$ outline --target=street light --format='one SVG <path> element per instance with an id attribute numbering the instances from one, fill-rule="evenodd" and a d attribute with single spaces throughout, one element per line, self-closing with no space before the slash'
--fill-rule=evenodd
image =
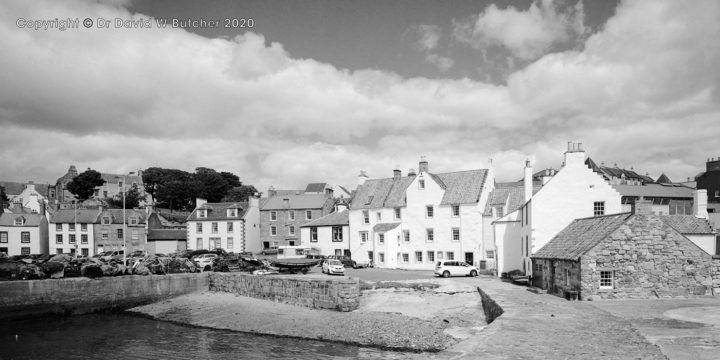
<path id="1" fill-rule="evenodd" d="M 122 196 L 123 218 L 123 266 L 127 267 L 126 256 L 127 256 L 126 235 L 126 213 L 125 198 L 125 194 L 126 176 L 135 174 L 133 172 L 129 172 L 127 175 L 123 175 L 122 178 L 123 180 L 121 188 Z M 116 178 L 120 178 L 118 175 Z"/>

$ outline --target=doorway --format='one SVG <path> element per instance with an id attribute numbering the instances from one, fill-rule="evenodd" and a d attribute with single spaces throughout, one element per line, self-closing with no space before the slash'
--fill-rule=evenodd
<path id="1" fill-rule="evenodd" d="M 471 265 L 474 265 L 474 253 L 472 252 L 465 252 L 465 262 Z"/>

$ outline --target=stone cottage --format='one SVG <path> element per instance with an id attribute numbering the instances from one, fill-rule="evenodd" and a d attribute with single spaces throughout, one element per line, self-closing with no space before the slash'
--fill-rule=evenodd
<path id="1" fill-rule="evenodd" d="M 533 285 L 545 289 L 550 293 L 563 295 L 576 290 L 581 299 L 646 298 L 720 294 L 720 277 L 718 273 L 720 262 L 671 226 L 664 217 L 651 214 L 651 204 L 637 204 L 635 214 L 625 213 L 577 219 L 568 226 L 532 256 L 533 266 Z"/>

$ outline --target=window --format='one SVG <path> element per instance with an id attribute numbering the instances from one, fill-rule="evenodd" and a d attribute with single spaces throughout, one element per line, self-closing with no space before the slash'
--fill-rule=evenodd
<path id="1" fill-rule="evenodd" d="M 196 249 L 201 249 L 203 248 L 202 244 L 203 246 L 203 239 L 201 238 L 197 238 L 196 241 Z"/>
<path id="2" fill-rule="evenodd" d="M 408 230 L 403 230 L 403 237 L 405 242 L 410 242 L 410 231 Z"/>
<path id="3" fill-rule="evenodd" d="M 423 255 L 422 251 L 416 251 L 415 254 L 415 261 L 418 263 L 422 263 L 423 261 Z"/>
<path id="4" fill-rule="evenodd" d="M 293 221 L 295 220 L 295 214 L 294 210 L 289 210 L 288 213 L 288 220 Z"/>
<path id="5" fill-rule="evenodd" d="M 600 271 L 600 280 L 599 285 L 600 289 L 612 289 L 613 287 L 613 271 Z"/>
<path id="6" fill-rule="evenodd" d="M 494 259 L 494 250 L 488 250 L 490 251 L 486 251 L 486 258 L 489 259 Z"/>
<path id="7" fill-rule="evenodd" d="M 402 262 L 405 263 L 409 263 L 409 254 L 407 253 L 402 253 Z"/>
<path id="8" fill-rule="evenodd" d="M 425 180 L 423 179 L 419 179 L 418 184 L 418 188 L 421 190 L 425 189 Z"/>
<path id="9" fill-rule="evenodd" d="M 130 220 L 130 225 L 137 225 L 138 223 L 138 219 L 135 217 L 131 217 Z"/>
<path id="10" fill-rule="evenodd" d="M 61 234 L 56 234 L 56 244 L 62 244 L 63 242 L 63 235 Z"/>
<path id="11" fill-rule="evenodd" d="M 311 227 L 310 230 L 310 241 L 313 242 L 317 242 L 318 240 L 318 231 L 317 227 Z"/>
<path id="12" fill-rule="evenodd" d="M 62 225 L 61 223 L 57 223 L 56 226 L 56 231 L 62 231 Z"/>
<path id="13" fill-rule="evenodd" d="M 124 182 L 120 181 L 119 180 L 118 185 L 121 189 L 123 187 L 123 183 Z"/>
<path id="14" fill-rule="evenodd" d="M 289 226 L 289 235 L 295 235 L 295 226 Z"/>
<path id="15" fill-rule="evenodd" d="M 0 247 L 0 253 L 3 253 L 7 255 L 9 252 L 9 248 L 7 247 Z"/>
<path id="16" fill-rule="evenodd" d="M 310 210 L 306 210 L 305 212 L 305 216 L 306 220 L 311 220 L 312 218 L 312 211 Z"/>
<path id="17" fill-rule="evenodd" d="M 226 226 L 227 232 L 228 233 L 233 233 L 234 229 L 233 226 L 234 225 L 233 222 L 227 222 Z"/>
<path id="18" fill-rule="evenodd" d="M 437 253 L 437 259 L 439 260 L 443 260 L 443 252 L 439 251 Z"/>
<path id="19" fill-rule="evenodd" d="M 117 238 L 119 239 L 123 238 L 123 229 L 117 229 Z"/>
<path id="20" fill-rule="evenodd" d="M 198 218 L 206 218 L 207 216 L 207 210 L 205 209 L 201 209 L 199 210 L 198 211 Z"/>
<path id="21" fill-rule="evenodd" d="M 381 212 L 377 212 L 376 215 L 377 222 L 381 222 L 382 218 L 382 216 Z"/>
<path id="22" fill-rule="evenodd" d="M 8 232 L 0 232 L 0 243 L 8 243 Z"/>
<path id="23" fill-rule="evenodd" d="M 74 223 L 70 223 L 69 226 L 69 231 L 75 231 L 76 229 L 75 230 L 75 225 Z"/>
<path id="24" fill-rule="evenodd" d="M 87 231 L 87 224 L 81 224 L 81 231 Z"/>
<path id="25" fill-rule="evenodd" d="M 365 224 L 369 224 L 369 211 L 365 210 L 363 212 L 363 223 Z"/>
<path id="26" fill-rule="evenodd" d="M 211 233 L 213 234 L 217 234 L 219 229 L 218 230 L 219 226 L 217 222 L 212 222 L 211 225 Z"/>
<path id="27" fill-rule="evenodd" d="M 504 215 L 503 207 L 501 206 L 497 206 L 499 207 L 495 207 L 495 214 L 497 218 L 503 217 Z"/>
<path id="28" fill-rule="evenodd" d="M 71 244 L 75 244 L 76 242 L 76 235 L 74 234 L 70 234 L 69 237 L 69 243 Z"/>
<path id="29" fill-rule="evenodd" d="M 138 240 L 139 238 L 139 234 L 138 229 L 131 229 L 131 239 L 134 240 Z"/>
<path id="30" fill-rule="evenodd" d="M 429 242 L 433 242 L 434 240 L 434 229 L 430 228 L 426 229 L 426 241 Z"/>
<path id="31" fill-rule="evenodd" d="M 85 256 L 89 256 L 89 249 L 85 248 L 83 248 L 82 250 L 81 248 L 82 255 Z"/>
<path id="32" fill-rule="evenodd" d="M 434 210 L 432 205 L 428 205 L 427 207 L 426 205 L 426 217 L 429 218 L 433 218 L 433 214 Z"/>
<path id="33" fill-rule="evenodd" d="M 378 233 L 378 242 L 381 244 L 383 244 L 385 239 L 384 233 L 380 233 L 379 235 Z"/>
<path id="34" fill-rule="evenodd" d="M 340 249 L 335 249 L 335 253 L 333 253 L 337 256 L 342 256 L 342 250 Z"/>
<path id="35" fill-rule="evenodd" d="M 233 249 L 234 247 L 234 238 L 232 237 L 228 237 L 227 240 L 227 249 Z"/>
<path id="36" fill-rule="evenodd" d="M 368 232 L 366 231 L 360 231 L 359 233 L 361 241 L 362 242 L 367 242 L 368 238 Z"/>
<path id="37" fill-rule="evenodd" d="M 394 211 L 394 217 L 396 220 L 401 219 L 401 208 L 395 208 Z"/>
<path id="38" fill-rule="evenodd" d="M 227 209 L 227 216 L 230 217 L 237 217 L 237 209 L 233 208 L 229 208 L 231 209 Z"/>
<path id="39" fill-rule="evenodd" d="M 374 198 L 374 196 L 369 196 L 367 199 L 366 203 L 364 204 L 367 205 L 371 204 Z"/>
<path id="40" fill-rule="evenodd" d="M 102 224 L 107 225 L 108 225 L 112 222 L 111 221 L 110 217 L 103 217 L 102 220 Z"/>
<path id="41" fill-rule="evenodd" d="M 200 234 L 204 232 L 203 231 L 202 223 L 196 223 L 196 233 Z"/>
<path id="42" fill-rule="evenodd" d="M 83 244 L 87 244 L 88 242 L 88 235 L 86 234 L 81 234 L 81 243 Z"/>
<path id="43" fill-rule="evenodd" d="M 61 248 L 56 248 L 56 254 L 61 254 L 63 253 L 63 249 Z"/>
<path id="44" fill-rule="evenodd" d="M 601 216 L 605 214 L 605 202 L 601 201 L 597 202 L 594 202 L 594 216 Z"/>
<path id="45" fill-rule="evenodd" d="M 108 193 L 107 191 L 103 191 L 103 197 L 107 198 L 108 197 Z M 97 191 L 96 192 L 97 194 Z"/>
<path id="46" fill-rule="evenodd" d="M 714 198 L 715 196 L 716 198 L 720 197 L 720 190 L 715 190 L 714 194 Z"/>
<path id="47" fill-rule="evenodd" d="M 378 253 L 378 257 L 379 257 L 378 261 L 381 263 L 384 263 L 385 261 L 385 254 L 383 252 L 379 252 L 381 253 Z"/>
<path id="48" fill-rule="evenodd" d="M 460 215 L 460 206 L 458 205 L 452 205 L 452 216 L 455 217 L 459 217 Z"/>
<path id="49" fill-rule="evenodd" d="M 22 247 L 21 250 L 21 255 L 30 255 L 30 247 Z"/>
<path id="50" fill-rule="evenodd" d="M 210 239 L 210 243 L 211 249 L 217 248 L 221 248 L 221 238 L 217 237 L 211 237 Z"/>
<path id="51" fill-rule="evenodd" d="M 109 235 L 108 231 L 104 231 L 101 233 L 101 237 L 104 241 L 105 240 L 109 239 Z"/>
<path id="52" fill-rule="evenodd" d="M 22 217 L 17 217 L 16 219 L 15 217 L 14 225 L 19 226 L 23 225 L 24 223 L 24 218 Z"/>
<path id="53" fill-rule="evenodd" d="M 30 243 L 30 232 L 21 232 L 21 243 Z"/>
<path id="54" fill-rule="evenodd" d="M 272 221 L 276 221 L 277 219 L 277 212 L 275 211 L 271 211 L 270 214 L 270 220 Z"/>
<path id="55" fill-rule="evenodd" d="M 271 226 L 270 228 L 270 232 L 271 236 L 276 236 L 277 234 L 277 227 L 275 226 Z"/>
<path id="56" fill-rule="evenodd" d="M 452 228 L 452 241 L 460 241 L 460 229 L 458 228 Z"/>
<path id="57" fill-rule="evenodd" d="M 434 262 L 435 255 L 434 251 L 427 251 L 427 258 L 429 262 Z"/>
<path id="58" fill-rule="evenodd" d="M 446 256 L 447 260 L 454 260 L 454 252 L 446 252 Z"/>
<path id="59" fill-rule="evenodd" d="M 565 286 L 570 286 L 570 273 L 569 269 L 565 269 Z"/>
<path id="60" fill-rule="evenodd" d="M 343 240 L 343 234 L 342 227 L 340 226 L 333 226 L 332 229 L 332 241 L 335 242 L 342 242 Z"/>

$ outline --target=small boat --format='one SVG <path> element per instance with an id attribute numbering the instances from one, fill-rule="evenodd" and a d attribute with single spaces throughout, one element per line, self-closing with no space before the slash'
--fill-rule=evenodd
<path id="1" fill-rule="evenodd" d="M 287 258 L 283 259 L 270 260 L 271 265 L 280 269 L 292 272 L 299 271 L 306 273 L 310 270 L 310 268 L 317 265 L 322 260 L 318 259 L 298 258 Z"/>

